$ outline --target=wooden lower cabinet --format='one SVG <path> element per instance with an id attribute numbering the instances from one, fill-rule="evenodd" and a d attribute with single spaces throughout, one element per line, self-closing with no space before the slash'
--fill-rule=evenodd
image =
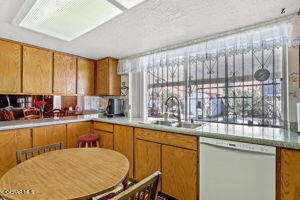
<path id="1" fill-rule="evenodd" d="M 82 135 L 89 134 L 91 133 L 91 129 L 92 123 L 90 122 L 80 122 L 78 123 L 73 123 L 67 124 L 67 148 L 74 148 L 78 147 L 78 137 Z"/>
<path id="2" fill-rule="evenodd" d="M 31 130 L 29 129 L 15 129 L 17 130 L 1 131 L 0 132 L 0 177 L 4 174 L 10 169 L 16 165 L 16 151 L 24 149 L 31 148 L 32 147 L 31 138 Z"/>
<path id="3" fill-rule="evenodd" d="M 197 182 L 198 178 L 197 167 L 197 151 L 180 148 L 166 145 L 162 145 L 162 192 L 181 200 L 197 200 Z"/>
<path id="4" fill-rule="evenodd" d="M 134 138 L 133 127 L 123 126 L 119 125 L 115 125 L 114 128 L 114 150 L 119 152 L 126 156 L 129 161 L 130 165 L 129 174 L 129 178 L 133 178 L 133 167 L 134 147 Z"/>
<path id="5" fill-rule="evenodd" d="M 63 142 L 66 147 L 66 125 L 64 124 L 61 125 L 48 126 L 33 128 L 32 136 L 33 146 L 33 147 L 42 146 L 56 143 Z"/>
<path id="6" fill-rule="evenodd" d="M 102 148 L 112 149 L 113 151 L 114 147 L 114 143 L 113 145 L 114 142 L 113 133 L 103 131 L 95 130 L 94 129 L 94 134 L 98 135 L 99 137 L 99 141 L 101 149 Z"/>
<path id="7" fill-rule="evenodd" d="M 277 166 L 279 168 L 277 176 L 281 176 L 281 178 L 276 183 L 280 185 L 277 188 L 277 200 L 300 200 L 300 151 L 298 150 L 284 149 L 278 149 L 280 150 L 276 152 L 281 155 L 279 157 L 281 158 Z"/>
<path id="8" fill-rule="evenodd" d="M 145 141 L 136 139 L 135 142 L 135 162 L 134 166 L 135 171 L 134 176 L 135 174 L 135 180 L 140 181 L 156 171 L 161 171 L 161 144 Z"/>
<path id="9" fill-rule="evenodd" d="M 16 150 L 18 151 L 26 149 L 31 148 L 33 147 L 32 142 L 32 130 L 30 129 L 16 129 L 11 131 L 15 133 L 16 141 Z"/>
<path id="10" fill-rule="evenodd" d="M 197 144 L 198 138 L 194 136 L 190 136 L 158 131 L 147 129 L 135 128 L 135 147 L 134 172 L 135 179 L 139 181 L 158 170 L 162 172 L 162 180 L 161 185 L 159 188 L 162 192 L 175 198 L 181 200 L 196 200 L 198 196 L 198 146 Z"/>

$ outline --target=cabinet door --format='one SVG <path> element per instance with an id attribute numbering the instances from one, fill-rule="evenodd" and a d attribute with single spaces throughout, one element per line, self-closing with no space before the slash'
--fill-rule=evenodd
<path id="1" fill-rule="evenodd" d="M 119 96 L 121 91 L 121 76 L 117 74 L 117 70 L 118 60 L 113 58 L 105 58 L 98 61 L 97 62 L 97 69 L 96 90 L 96 94 L 99 95 L 108 95 Z"/>
<path id="2" fill-rule="evenodd" d="M 54 53 L 54 84 L 53 91 L 55 94 L 66 95 L 75 95 L 76 93 L 76 59 L 75 57 L 64 54 L 58 53 Z"/>
<path id="3" fill-rule="evenodd" d="M 17 93 L 21 92 L 21 45 L 14 43 L 0 40 L 0 72 L 1 70 L 0 77 L 0 93 Z"/>
<path id="4" fill-rule="evenodd" d="M 16 137 L 16 151 L 18 151 L 26 149 L 31 148 L 33 147 L 32 142 L 32 138 L 31 129 L 16 129 L 11 131 L 14 132 Z"/>
<path id="5" fill-rule="evenodd" d="M 16 148 L 15 135 L 13 132 L 9 131 L 1 131 L 0 134 L 0 177 L 4 174 L 10 169 L 14 166 L 16 165 Z"/>
<path id="6" fill-rule="evenodd" d="M 109 58 L 109 76 L 108 74 L 109 80 L 109 95 L 118 96 L 122 95 L 121 94 L 121 77 L 117 72 L 118 64 L 118 60 L 113 58 Z"/>
<path id="7" fill-rule="evenodd" d="M 94 75 L 95 65 L 94 61 L 89 60 L 81 58 L 78 58 L 78 66 L 77 85 L 77 93 L 81 95 L 94 95 Z"/>
<path id="8" fill-rule="evenodd" d="M 281 200 L 300 200 L 300 172 L 299 174 L 300 166 L 300 151 L 287 149 L 282 149 L 281 152 L 281 160 L 280 164 L 281 170 L 281 177 L 280 184 L 282 186 L 277 189 L 281 191 L 279 192 L 277 191 L 278 196 L 277 198 Z M 280 174 L 277 175 L 280 176 Z"/>
<path id="9" fill-rule="evenodd" d="M 32 47 L 24 46 L 23 49 L 23 92 L 33 94 L 52 94 L 52 85 L 53 65 L 52 67 L 53 61 L 53 52 L 46 50 L 41 49 Z"/>
<path id="10" fill-rule="evenodd" d="M 109 63 L 108 58 L 107 58 L 97 61 L 97 71 L 96 88 L 96 94 L 99 95 L 108 95 L 109 93 Z"/>
<path id="11" fill-rule="evenodd" d="M 133 127 L 132 127 L 116 125 L 114 127 L 114 150 L 119 152 L 126 156 L 129 161 L 130 164 L 129 175 L 130 178 L 133 178 L 133 135 Z"/>
<path id="12" fill-rule="evenodd" d="M 181 148 L 164 145 L 162 145 L 162 192 L 181 200 L 197 200 L 197 181 L 198 177 L 197 172 L 197 151 L 189 150 Z"/>
<path id="13" fill-rule="evenodd" d="M 67 147 L 70 148 L 74 148 L 78 147 L 78 137 L 85 134 L 90 134 L 91 132 L 91 122 L 82 122 L 78 123 L 73 123 L 67 124 Z"/>
<path id="14" fill-rule="evenodd" d="M 134 176 L 135 176 L 135 180 L 139 181 L 145 178 L 153 173 L 157 171 L 161 171 L 161 144 L 154 143 L 136 139 L 135 142 L 135 163 L 134 167 L 135 171 Z"/>
<path id="15" fill-rule="evenodd" d="M 113 133 L 111 133 L 103 131 L 94 130 L 94 134 L 95 134 L 99 135 L 99 139 L 100 147 L 103 148 L 112 149 L 113 151 Z"/>
<path id="16" fill-rule="evenodd" d="M 63 142 L 66 147 L 66 125 L 61 125 L 48 126 L 33 128 L 33 135 L 32 133 L 33 141 L 33 147 L 42 146 L 56 143 Z"/>
<path id="17" fill-rule="evenodd" d="M 26 149 L 31 148 L 33 147 L 32 142 L 32 133 L 31 129 L 18 129 L 10 131 L 15 133 L 16 145 L 16 151 L 20 151 Z M 26 160 L 25 157 L 25 155 L 22 155 L 21 158 L 24 162 Z M 29 156 L 30 158 L 30 155 Z"/>

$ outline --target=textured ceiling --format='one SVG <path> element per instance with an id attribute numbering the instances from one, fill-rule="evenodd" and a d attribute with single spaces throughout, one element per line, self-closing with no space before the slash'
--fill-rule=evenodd
<path id="1" fill-rule="evenodd" d="M 296 12 L 300 7 L 300 0 L 148 0 L 125 13 L 119 16 L 78 38 L 70 42 L 63 41 L 16 26 L 12 22 L 25 0 L 0 0 L 0 37 L 56 50 L 94 59 L 97 59 L 109 56 L 120 58 L 140 53 L 161 47 L 186 41 L 245 26 L 283 16 L 280 14 L 281 8 L 286 8 L 286 15 Z"/>

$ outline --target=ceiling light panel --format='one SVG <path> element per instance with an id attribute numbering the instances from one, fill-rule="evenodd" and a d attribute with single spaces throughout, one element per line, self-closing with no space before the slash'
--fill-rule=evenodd
<path id="1" fill-rule="evenodd" d="M 25 28 L 46 34 L 63 40 L 70 41 L 78 37 L 104 23 L 108 21 L 114 17 L 124 12 L 109 2 L 105 0 L 37 0 L 33 6 L 22 21 L 21 20 L 20 26 Z"/>
<path id="2" fill-rule="evenodd" d="M 128 9 L 129 9 L 143 2 L 144 1 L 146 0 L 116 0 L 117 2 L 121 4 Z"/>

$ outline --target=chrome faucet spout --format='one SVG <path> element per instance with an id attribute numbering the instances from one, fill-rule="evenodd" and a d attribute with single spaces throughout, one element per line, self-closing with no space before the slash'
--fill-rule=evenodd
<path id="1" fill-rule="evenodd" d="M 166 108 L 166 113 L 168 109 L 168 103 L 171 99 L 175 99 L 177 102 L 178 109 L 178 113 L 176 117 L 176 115 L 174 115 L 177 119 L 180 124 L 181 122 L 181 112 L 180 101 L 178 97 L 174 96 L 170 96 L 170 98 L 169 96 L 165 102 Z"/>

